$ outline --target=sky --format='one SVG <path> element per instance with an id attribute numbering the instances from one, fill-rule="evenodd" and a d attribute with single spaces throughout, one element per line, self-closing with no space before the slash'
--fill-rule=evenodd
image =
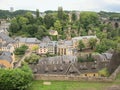
<path id="1" fill-rule="evenodd" d="M 42 12 L 48 10 L 57 10 L 59 6 L 62 6 L 64 10 L 71 10 L 86 11 L 94 11 L 98 12 L 101 11 L 116 12 L 120 12 L 120 0 L 0 0 L 0 9 L 6 10 L 10 10 L 10 7 L 13 7 L 15 11 L 16 10 L 22 9 L 27 10 L 31 10 L 35 11 L 37 9 Z"/>

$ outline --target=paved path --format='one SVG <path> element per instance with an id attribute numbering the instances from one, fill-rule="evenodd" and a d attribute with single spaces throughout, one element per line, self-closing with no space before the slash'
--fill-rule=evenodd
<path id="1" fill-rule="evenodd" d="M 25 53 L 25 55 L 19 60 L 15 66 L 15 68 L 22 66 L 21 65 L 21 64 L 27 56 L 31 55 L 32 52 L 27 52 L 29 53 Z"/>

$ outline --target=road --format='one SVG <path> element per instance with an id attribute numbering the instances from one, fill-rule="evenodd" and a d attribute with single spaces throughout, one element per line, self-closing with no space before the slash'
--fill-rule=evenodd
<path id="1" fill-rule="evenodd" d="M 21 66 L 21 64 L 27 56 L 31 55 L 32 52 L 29 52 L 25 53 L 25 54 L 17 63 L 14 68 L 17 68 Z"/>

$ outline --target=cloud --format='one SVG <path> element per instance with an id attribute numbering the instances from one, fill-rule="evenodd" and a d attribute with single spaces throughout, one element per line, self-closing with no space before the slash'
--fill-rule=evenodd
<path id="1" fill-rule="evenodd" d="M 106 3 L 111 4 L 120 4 L 120 0 L 104 0 Z"/>
<path id="2" fill-rule="evenodd" d="M 34 10 L 39 9 L 40 11 L 51 10 L 57 10 L 58 6 L 62 6 L 64 10 L 73 10 L 88 11 L 99 11 L 103 10 L 108 11 L 120 11 L 119 7 L 120 5 L 120 0 L 0 0 L 0 9 L 9 9 L 10 7 L 14 7 L 16 11 L 18 9 L 23 9 Z"/>

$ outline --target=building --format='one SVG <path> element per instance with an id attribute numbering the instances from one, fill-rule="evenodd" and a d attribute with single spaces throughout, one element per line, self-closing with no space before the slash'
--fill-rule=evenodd
<path id="1" fill-rule="evenodd" d="M 63 41 L 58 41 L 57 46 L 57 54 L 60 55 L 73 55 L 74 54 L 73 50 L 74 52 L 73 43 L 71 40 L 66 40 L 68 41 L 61 40 Z"/>
<path id="2" fill-rule="evenodd" d="M 4 33 L 8 35 L 9 34 L 8 30 L 10 25 L 10 23 L 3 19 L 0 19 L 0 33 Z"/>
<path id="3" fill-rule="evenodd" d="M 48 48 L 48 53 L 51 54 L 57 54 L 57 41 L 52 41 L 48 42 L 47 46 Z"/>
<path id="4" fill-rule="evenodd" d="M 59 56 L 44 58 L 40 59 L 37 65 L 30 65 L 31 68 L 35 74 L 45 74 L 50 75 L 48 74 L 53 75 L 75 75 L 83 77 L 98 77 L 100 76 L 99 71 L 105 67 L 107 67 L 103 64 L 104 65 L 99 64 L 99 62 L 95 61 L 97 62 L 78 62 L 77 58 L 76 56 L 66 55 L 62 55 L 64 56 Z"/>
<path id="5" fill-rule="evenodd" d="M 12 7 L 10 7 L 10 12 L 14 12 L 14 8 Z"/>
<path id="6" fill-rule="evenodd" d="M 37 53 L 41 55 L 43 54 L 47 54 L 48 53 L 48 49 L 47 45 L 48 47 L 47 43 L 42 42 L 39 44 L 39 48 Z"/>
<path id="7" fill-rule="evenodd" d="M 40 42 L 41 41 L 36 38 L 24 38 L 18 37 L 14 40 L 17 42 L 17 46 L 19 47 L 23 45 L 24 45 L 28 46 L 30 50 L 31 50 L 33 46 L 39 46 Z"/>
<path id="8" fill-rule="evenodd" d="M 96 39 L 98 44 L 99 42 L 99 38 L 98 40 L 97 36 L 79 36 L 81 37 L 76 37 L 72 38 L 73 44 L 73 46 L 77 48 L 79 44 L 79 41 L 82 40 L 86 48 L 90 48 L 89 44 L 89 40 L 92 38 Z"/>
<path id="9" fill-rule="evenodd" d="M 49 30 L 49 34 L 54 36 L 58 35 L 58 32 L 55 30 Z"/>
<path id="10" fill-rule="evenodd" d="M 2 52 L 0 56 L 0 67 L 2 68 L 13 68 L 14 66 L 13 67 L 14 59 L 14 54 L 13 54 L 9 52 Z M 3 67 L 1 67 L 1 66 L 2 66 Z"/>
<path id="11" fill-rule="evenodd" d="M 15 42 L 15 41 L 7 35 L 4 33 L 0 33 L 0 51 L 8 51 L 12 53 L 13 53 L 15 46 L 14 48 Z"/>

